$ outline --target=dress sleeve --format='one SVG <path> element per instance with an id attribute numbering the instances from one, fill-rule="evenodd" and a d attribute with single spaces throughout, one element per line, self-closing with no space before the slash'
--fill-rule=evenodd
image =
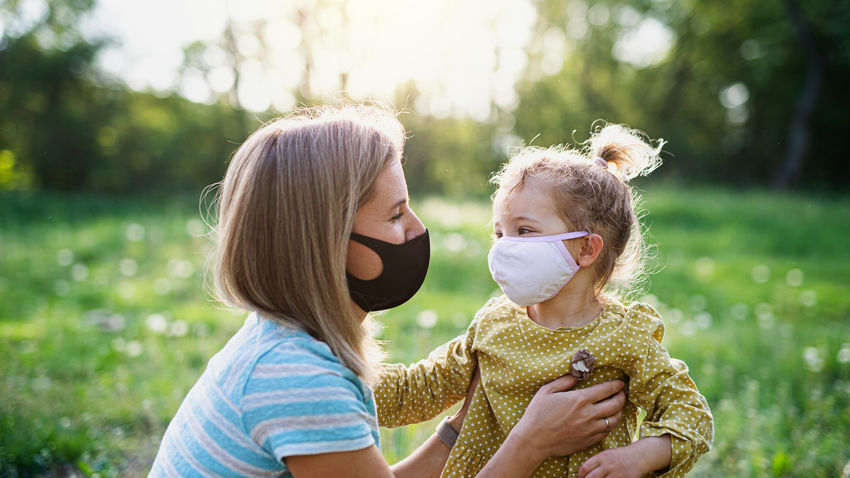
<path id="1" fill-rule="evenodd" d="M 475 332 L 476 321 L 474 321 L 466 333 L 444 344 L 429 354 L 427 358 L 409 366 L 401 364 L 383 364 L 378 383 L 374 387 L 376 405 L 379 425 L 385 427 L 397 427 L 430 420 L 466 396 L 468 388 L 476 363 L 472 350 Z"/>
<path id="2" fill-rule="evenodd" d="M 279 461 L 288 456 L 317 454 L 364 449 L 376 443 L 372 431 L 377 429 L 374 413 L 367 407 L 364 391 L 355 381 L 355 377 L 348 377 L 338 369 L 326 367 L 318 360 L 295 363 L 278 360 L 265 360 L 257 365 L 247 383 L 241 405 L 244 428 L 254 443 L 271 454 Z"/>
<path id="3" fill-rule="evenodd" d="M 644 304 L 636 304 L 628 309 L 626 321 L 639 348 L 629 370 L 625 371 L 630 375 L 629 400 L 648 412 L 640 428 L 640 437 L 669 435 L 672 443 L 672 457 L 670 467 L 658 475 L 666 477 L 683 477 L 694 465 L 699 456 L 709 451 L 713 438 L 713 420 L 708 404 L 688 374 L 688 368 L 684 362 L 671 358 L 661 343 L 664 331 L 663 323 L 655 310 Z"/>

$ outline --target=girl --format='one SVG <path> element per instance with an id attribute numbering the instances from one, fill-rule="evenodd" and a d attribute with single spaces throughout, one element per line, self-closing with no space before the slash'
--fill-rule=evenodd
<path id="1" fill-rule="evenodd" d="M 166 430 L 150 476 L 247 476 L 344 477 L 438 476 L 450 449 L 434 434 L 414 454 L 391 468 L 382 458 L 370 380 L 377 373 L 376 345 L 369 332 L 369 311 L 394 307 L 409 299 L 419 289 L 429 264 L 428 232 L 410 208 L 401 161 L 404 131 L 394 115 L 377 107 L 353 107 L 302 110 L 258 129 L 235 153 L 220 188 L 214 279 L 221 299 L 249 313 L 241 329 L 209 362 Z M 572 378 L 562 378 L 540 388 L 526 414 L 492 458 L 493 467 L 480 476 L 526 476 L 549 456 L 572 453 L 605 438 L 602 416 L 617 425 L 625 398 L 617 381 L 578 391 L 566 391 L 576 383 Z M 464 406 L 442 430 L 459 429 L 467 410 Z M 557 413 L 555 421 L 544 413 Z"/>
<path id="2" fill-rule="evenodd" d="M 682 476 L 710 446 L 713 433 L 712 417 L 707 404 L 687 374 L 686 364 L 671 358 L 661 344 L 664 328 L 658 313 L 646 304 L 623 305 L 606 287 L 611 281 L 626 286 L 641 268 L 641 229 L 634 208 L 636 197 L 626 181 L 658 167 L 660 146 L 653 148 L 635 132 L 615 124 L 598 129 L 583 152 L 557 147 L 545 149 L 526 148 L 513 157 L 493 179 L 498 188 L 494 196 L 493 219 L 495 241 L 488 258 L 491 274 L 506 295 L 492 299 L 478 313 L 465 334 L 437 349 L 427 359 L 408 368 L 401 365 L 386 366 L 376 390 L 379 421 L 382 426 L 397 426 L 430 419 L 466 393 L 468 376 L 477 364 L 482 380 L 473 396 L 466 419 L 442 476 L 474 476 L 487 462 L 519 421 L 535 390 L 542 384 L 568 372 L 584 380 L 586 386 L 614 379 L 628 380 L 628 400 L 619 426 L 606 417 L 601 418 L 610 434 L 603 442 L 576 453 L 550 458 L 537 469 L 533 476 L 628 477 L 663 471 L 666 476 Z M 648 413 L 637 430 L 639 406 Z M 640 439 L 632 442 L 639 430 Z"/>

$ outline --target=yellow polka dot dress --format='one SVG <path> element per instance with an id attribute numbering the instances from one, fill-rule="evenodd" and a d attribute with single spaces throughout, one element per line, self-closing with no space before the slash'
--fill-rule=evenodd
<path id="1" fill-rule="evenodd" d="M 487 463 L 519 420 L 536 391 L 543 385 L 570 372 L 572 355 L 579 349 L 586 349 L 596 357 L 595 370 L 576 389 L 615 379 L 627 380 L 627 400 L 621 423 L 599 444 L 569 456 L 548 458 L 534 473 L 534 477 L 554 477 L 575 476 L 584 461 L 603 450 L 628 445 L 639 430 L 639 437 L 671 435 L 673 461 L 663 477 L 683 477 L 701 455 L 709 450 L 713 435 L 712 417 L 706 401 L 688 375 L 686 364 L 670 357 L 661 342 L 665 328 L 657 312 L 646 304 L 636 303 L 628 307 L 616 302 L 607 304 L 600 315 L 590 323 L 578 328 L 547 329 L 529 320 L 525 309 L 502 296 L 490 300 L 478 313 L 466 333 L 435 350 L 428 358 L 409 367 L 399 364 L 385 365 L 375 391 L 379 425 L 394 427 L 430 420 L 464 397 L 477 360 L 480 367 L 481 382 L 475 392 L 460 435 L 443 471 L 442 477 L 473 477 Z M 647 411 L 646 417 L 637 431 L 638 406 Z"/>

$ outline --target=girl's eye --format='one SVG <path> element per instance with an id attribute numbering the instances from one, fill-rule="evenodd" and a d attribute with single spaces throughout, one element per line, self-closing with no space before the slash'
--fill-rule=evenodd
<path id="1" fill-rule="evenodd" d="M 519 235 L 527 234 L 528 233 L 532 232 L 529 228 L 521 227 L 518 231 Z"/>
<path id="2" fill-rule="evenodd" d="M 502 237 L 503 234 L 500 232 L 495 230 L 494 235 L 497 239 Z"/>

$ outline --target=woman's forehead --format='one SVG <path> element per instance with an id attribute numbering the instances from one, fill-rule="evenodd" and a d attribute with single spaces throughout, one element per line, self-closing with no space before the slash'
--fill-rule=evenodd
<path id="1" fill-rule="evenodd" d="M 380 210 L 395 208 L 400 203 L 408 202 L 408 190 L 401 162 L 397 161 L 390 161 L 375 181 L 374 188 L 374 192 L 370 201 L 363 206 L 365 208 L 372 208 Z"/>

